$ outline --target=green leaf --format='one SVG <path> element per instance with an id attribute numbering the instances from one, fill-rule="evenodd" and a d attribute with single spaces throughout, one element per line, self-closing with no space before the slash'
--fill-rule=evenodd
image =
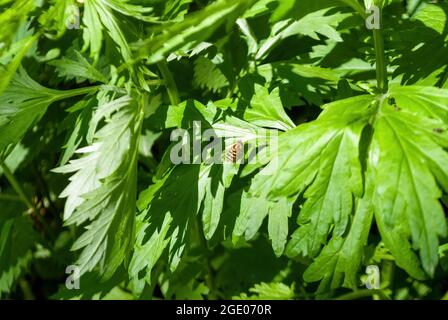
<path id="1" fill-rule="evenodd" d="M 137 157 L 143 109 L 129 96 L 125 96 L 118 99 L 99 105 L 93 117 L 90 127 L 94 132 L 92 144 L 76 152 L 83 155 L 78 159 L 72 160 L 66 165 L 54 170 L 59 173 L 74 173 L 70 179 L 70 183 L 62 193 L 61 197 L 67 198 L 64 213 L 66 224 L 84 225 L 86 230 L 77 240 L 73 246 L 73 250 L 83 249 L 78 261 L 81 274 L 92 270 L 99 264 L 105 279 L 110 278 L 121 264 L 127 265 L 133 239 L 136 201 Z M 97 129 L 98 123 L 103 120 L 107 121 L 104 126 Z"/>
<path id="2" fill-rule="evenodd" d="M 367 124 L 368 117 L 372 109 L 370 97 L 362 96 L 327 105 L 326 109 L 313 126 L 306 125 L 302 127 L 302 134 L 290 135 L 291 140 L 285 138 L 289 143 L 282 149 L 282 141 L 279 145 L 279 168 L 283 169 L 272 178 L 264 183 L 273 183 L 271 194 L 277 190 L 287 196 L 303 192 L 306 200 L 302 208 L 298 221 L 300 226 L 293 235 L 288 248 L 288 255 L 293 256 L 301 253 L 305 255 L 315 256 L 326 242 L 327 237 L 332 225 L 334 225 L 333 234 L 340 236 L 345 232 L 353 206 L 353 196 L 360 196 L 362 189 L 361 164 L 358 159 L 360 138 L 363 129 Z M 341 114 L 347 106 L 354 107 L 358 119 L 353 119 L 351 114 Z M 337 111 L 342 112 L 336 117 Z"/>
<path id="3" fill-rule="evenodd" d="M 268 228 L 269 234 L 275 254 L 279 257 L 283 252 L 288 234 L 288 219 L 291 215 L 292 209 L 292 203 L 285 198 L 279 200 L 278 202 L 270 201 L 260 197 L 251 197 L 248 193 L 243 191 L 241 195 L 240 203 L 238 208 L 234 208 L 239 212 L 234 228 L 232 236 L 235 245 L 242 236 L 247 240 L 252 240 L 259 230 L 266 216 L 269 216 Z"/>
<path id="4" fill-rule="evenodd" d="M 277 153 L 263 171 L 272 173 L 271 177 L 264 175 L 256 176 L 251 187 L 251 192 L 256 195 L 267 195 L 271 200 L 303 194 L 305 200 L 298 218 L 299 227 L 292 236 L 287 248 L 287 255 L 317 256 L 332 230 L 332 239 L 319 256 L 317 266 L 312 268 L 307 277 L 311 281 L 324 280 L 322 285 L 326 286 L 330 280 L 335 289 L 343 279 L 332 270 L 340 263 L 349 271 L 345 283 L 352 286 L 355 267 L 349 268 L 345 262 L 337 262 L 346 246 L 359 247 L 361 236 L 352 244 L 351 234 L 365 234 L 356 225 L 356 215 L 346 241 L 345 236 L 349 229 L 355 203 L 359 201 L 366 208 L 370 197 L 360 200 L 366 185 L 362 172 L 367 169 L 367 177 L 374 187 L 371 201 L 375 214 L 375 219 L 383 239 L 399 266 L 418 279 L 424 278 L 414 251 L 419 250 L 422 267 L 432 277 L 438 260 L 437 252 L 440 238 L 446 236 L 447 230 L 443 209 L 440 203 L 442 192 L 448 188 L 448 154 L 446 150 L 448 142 L 447 114 L 448 92 L 440 89 L 417 87 L 395 87 L 385 96 L 360 96 L 331 103 L 323 107 L 324 111 L 316 120 L 289 131 L 281 136 Z M 368 124 L 372 124 L 373 132 L 370 141 L 364 133 Z M 369 153 L 362 152 L 368 142 Z M 412 248 L 408 242 L 409 238 L 412 242 Z M 358 257 L 352 261 L 359 261 L 359 253 Z"/>
<path id="5" fill-rule="evenodd" d="M 267 283 L 262 282 L 249 289 L 249 292 L 254 294 L 250 295 L 250 296 L 245 293 L 243 293 L 239 296 L 232 297 L 232 299 L 237 300 L 288 300 L 293 299 L 295 295 L 294 290 L 294 286 L 287 286 L 286 284 L 277 282 Z"/>
<path id="6" fill-rule="evenodd" d="M 21 69 L 15 77 L 8 88 L 0 97 L 0 158 L 2 157 L 18 143 L 26 132 L 41 118 L 46 111 L 49 105 L 56 101 L 96 91 L 98 88 L 84 88 L 62 91 L 47 88 L 40 85 L 28 76 L 24 69 Z"/>
<path id="7" fill-rule="evenodd" d="M 85 139 L 87 135 L 88 131 L 89 124 L 91 120 L 93 111 L 93 107 L 97 100 L 94 99 L 90 99 L 86 100 L 82 100 L 69 109 L 72 113 L 69 114 L 62 124 L 62 130 L 67 130 L 67 136 L 65 145 L 63 147 L 64 150 L 61 156 L 60 165 L 65 165 L 73 156 L 80 145 Z M 74 108 L 77 112 L 79 107 L 81 109 L 79 113 L 75 113 Z"/>
<path id="8" fill-rule="evenodd" d="M 326 292 L 330 289 L 336 289 L 343 285 L 349 288 L 357 288 L 359 284 L 357 274 L 361 264 L 373 216 L 373 207 L 371 201 L 372 188 L 370 188 L 365 197 L 358 202 L 358 206 L 349 230 L 348 235 L 341 237 L 333 237 L 310 266 L 306 270 L 303 276 L 305 281 L 310 282 L 321 281 L 318 292 L 322 294 Z"/>
<path id="9" fill-rule="evenodd" d="M 145 283 L 152 283 L 151 278 L 151 271 L 169 243 L 169 237 L 168 233 L 172 219 L 168 214 L 163 221 L 154 221 L 154 217 L 149 219 L 148 214 L 148 209 L 139 214 L 136 221 L 136 237 L 134 245 L 134 253 L 130 265 L 129 274 L 135 285 L 138 292 L 142 291 Z M 151 230 L 155 231 L 151 235 L 149 239 L 147 239 L 147 234 Z M 144 276 L 140 279 L 139 275 L 142 270 L 144 270 Z M 154 223 L 159 224 L 157 227 Z M 139 281 L 143 279 L 143 283 Z"/>
<path id="10" fill-rule="evenodd" d="M 281 256 L 284 250 L 287 241 L 288 235 L 289 218 L 292 213 L 292 204 L 286 199 L 282 199 L 272 204 L 269 213 L 268 227 L 269 237 L 272 242 L 273 249 L 276 256 Z"/>
<path id="11" fill-rule="evenodd" d="M 200 172 L 200 165 L 181 165 L 175 167 L 162 179 L 158 181 L 140 196 L 139 203 L 139 208 L 142 212 L 139 216 L 139 229 L 137 235 L 137 241 L 135 245 L 135 250 L 130 267 L 130 275 L 134 278 L 138 276 L 141 270 L 145 270 L 144 279 L 149 282 L 151 270 L 166 248 L 168 248 L 169 258 L 169 265 L 172 272 L 176 269 L 183 254 L 189 238 L 189 230 L 194 222 L 195 217 L 199 209 L 201 200 L 199 194 L 198 184 Z M 191 186 L 186 188 L 183 186 Z"/>
<path id="12" fill-rule="evenodd" d="M 404 89 L 392 89 L 390 94 L 395 100 L 395 104 L 384 101 L 380 106 L 379 115 L 375 123 L 375 130 L 372 141 L 370 159 L 374 172 L 376 188 L 374 202 L 376 210 L 376 216 L 381 229 L 390 231 L 412 239 L 413 248 L 419 250 L 424 270 L 432 276 L 438 261 L 438 238 L 446 236 L 447 230 L 444 212 L 439 200 L 442 196 L 441 187 L 446 190 L 448 186 L 448 155 L 445 149 L 448 145 L 448 129 L 445 117 L 440 111 L 446 108 L 448 101 L 448 95 L 446 91 L 439 90 L 422 94 L 422 88 L 409 87 Z M 398 244 L 389 244 L 386 237 L 385 241 L 394 256 Z M 397 259 L 399 265 L 405 263 Z M 443 98 L 445 103 L 441 104 Z"/>
<path id="13" fill-rule="evenodd" d="M 266 14 L 271 13 L 273 7 L 274 9 L 278 4 L 279 0 L 259 0 L 245 13 L 244 18 L 251 18 L 261 16 Z"/>
<path id="14" fill-rule="evenodd" d="M 195 61 L 194 83 L 199 87 L 203 89 L 203 88 L 207 88 L 213 92 L 217 92 L 221 89 L 228 86 L 229 84 L 228 80 L 219 68 L 219 64 L 215 64 L 214 62 L 216 59 L 211 60 L 205 57 L 201 56 Z"/>
<path id="15" fill-rule="evenodd" d="M 301 35 L 310 37 L 316 40 L 320 40 L 319 35 L 322 35 L 337 42 L 342 42 L 342 39 L 339 33 L 335 28 L 339 23 L 350 15 L 341 13 L 327 15 L 328 9 L 325 9 L 310 13 L 298 20 L 286 20 L 280 21 L 273 25 L 270 37 L 264 41 L 256 55 L 256 59 L 263 60 L 280 42 L 286 38 L 297 35 Z"/>
<path id="16" fill-rule="evenodd" d="M 82 19 L 85 26 L 83 35 L 84 43 L 83 50 L 87 50 L 90 46 L 90 57 L 97 61 L 99 58 L 103 45 L 103 30 L 106 30 L 109 35 L 118 46 L 121 54 L 126 62 L 130 61 L 132 57 L 131 50 L 128 42 L 117 17 L 115 16 L 114 11 L 121 14 L 145 21 L 154 21 L 155 19 L 146 15 L 152 11 L 152 8 L 129 4 L 129 0 L 120 1 L 116 0 L 109 1 L 101 0 L 88 0 L 84 2 L 84 11 Z"/>
<path id="17" fill-rule="evenodd" d="M 246 109 L 244 116 L 245 120 L 261 127 L 267 127 L 285 131 L 295 127 L 293 121 L 289 118 L 284 109 L 279 94 L 279 89 L 277 88 L 270 93 L 267 89 L 257 84 L 254 87 L 255 94 L 250 102 L 250 108 Z"/>
<path id="18" fill-rule="evenodd" d="M 207 239 L 211 239 L 215 233 L 219 224 L 224 206 L 224 198 L 226 190 L 230 186 L 240 164 L 225 162 L 225 154 L 221 154 L 223 163 L 208 163 L 210 153 L 201 162 L 190 164 L 183 164 L 172 167 L 172 163 L 168 159 L 171 151 L 170 147 L 165 154 L 163 162 L 159 167 L 161 173 L 157 175 L 155 183 L 140 195 L 139 208 L 142 213 L 139 215 L 140 227 L 134 256 L 131 265 L 131 275 L 142 290 L 141 280 L 150 281 L 151 270 L 164 251 L 168 249 L 168 258 L 171 271 L 176 270 L 180 260 L 183 256 L 189 239 L 189 231 L 197 218 L 198 213 L 202 221 L 204 234 Z M 193 128 L 192 122 L 202 119 L 204 128 L 213 129 L 215 136 L 223 139 L 225 151 L 238 141 L 247 144 L 265 143 L 266 131 L 239 119 L 228 116 L 225 121 L 212 122 L 218 109 L 211 103 L 206 107 L 197 102 L 190 101 L 177 106 L 171 106 L 166 110 L 157 111 L 154 117 L 160 122 L 160 117 L 164 116 L 165 127 L 174 127 Z M 281 246 L 284 233 L 280 232 L 275 235 L 277 246 Z M 139 275 L 142 270 L 145 270 L 143 278 Z M 284 226 L 276 229 L 284 230 Z M 171 200 L 176 197 L 175 203 Z"/>
<path id="19" fill-rule="evenodd" d="M 192 0 L 168 0 L 165 5 L 163 14 L 165 19 L 169 20 L 182 21 L 187 13 L 191 3 L 194 1 Z"/>
<path id="20" fill-rule="evenodd" d="M 67 288 L 65 284 L 59 288 L 58 292 L 50 297 L 51 299 L 70 300 L 107 300 L 108 298 L 114 300 L 119 300 L 123 297 L 127 298 L 128 300 L 132 298 L 128 292 L 124 293 L 122 289 L 120 289 L 119 285 L 121 281 L 119 275 L 105 281 L 102 278 L 100 273 L 96 272 L 90 272 L 83 275 L 80 279 L 80 288 L 75 290 Z"/>
<path id="21" fill-rule="evenodd" d="M 8 86 L 16 73 L 16 72 L 19 67 L 21 62 L 25 56 L 37 39 L 37 35 L 33 36 L 29 36 L 23 39 L 19 42 L 22 46 L 18 50 L 15 55 L 6 67 L 0 66 L 0 94 L 2 94 Z"/>
<path id="22" fill-rule="evenodd" d="M 214 105 L 210 104 L 206 106 L 197 101 L 192 100 L 188 100 L 176 106 L 171 106 L 165 105 L 158 108 L 154 114 L 149 117 L 148 122 L 153 126 L 159 130 L 171 128 L 179 128 L 188 129 L 192 128 L 192 123 L 195 121 L 200 121 L 204 125 L 212 123 L 217 113 L 217 109 Z"/>
<path id="23" fill-rule="evenodd" d="M 253 183 L 253 190 L 258 194 L 266 193 L 265 189 L 273 198 L 284 196 L 289 197 L 302 192 L 312 181 L 318 194 L 325 193 L 310 201 L 320 208 L 321 201 L 325 198 L 326 188 L 339 189 L 334 191 L 338 195 L 343 191 L 335 185 L 320 189 L 321 183 L 328 183 L 327 178 L 334 175 L 340 182 L 350 186 L 348 190 L 360 191 L 360 166 L 357 152 L 359 140 L 362 129 L 367 123 L 374 110 L 373 104 L 374 100 L 371 96 L 360 96 L 325 105 L 325 110 L 317 120 L 300 126 L 283 134 L 279 142 L 277 157 L 279 157 L 264 169 L 273 175 L 256 177 Z M 339 196 L 334 198 L 342 200 Z"/>
<path id="24" fill-rule="evenodd" d="M 220 0 L 195 13 L 188 16 L 182 21 L 163 28 L 160 33 L 153 37 L 135 44 L 135 49 L 138 50 L 138 56 L 147 60 L 147 63 L 153 64 L 164 60 L 172 53 L 177 50 L 188 50 L 210 37 L 218 27 L 229 21 L 234 21 L 243 13 L 254 0 Z"/>
<path id="25" fill-rule="evenodd" d="M 269 213 L 270 207 L 272 204 L 269 200 L 259 197 L 251 197 L 247 192 L 243 191 L 241 194 L 241 198 L 239 208 L 237 208 L 239 215 L 236 220 L 232 235 L 233 243 L 236 244 L 240 237 L 244 236 L 245 240 L 251 240 L 259 229 L 264 219 Z"/>
<path id="26" fill-rule="evenodd" d="M 275 10 L 271 20 L 277 21 L 283 18 L 290 17 L 301 17 L 313 12 L 328 8 L 340 6 L 348 6 L 352 8 L 359 14 L 364 17 L 365 11 L 364 7 L 360 4 L 358 0 L 280 0 L 276 0 L 279 2 L 279 6 Z"/>
<path id="27" fill-rule="evenodd" d="M 437 32 L 442 35 L 444 32 L 445 26 L 447 19 L 446 13 L 444 9 L 447 9 L 446 5 L 442 4 L 438 5 L 429 4 L 417 12 L 413 18 L 422 22 L 426 26 L 433 29 Z"/>
<path id="28" fill-rule="evenodd" d="M 274 63 L 261 65 L 258 69 L 259 74 L 262 75 L 270 86 L 279 86 L 282 92 L 289 90 L 292 94 L 296 96 L 294 102 L 296 105 L 301 95 L 307 101 L 316 105 L 322 105 L 325 97 L 329 97 L 332 88 L 336 88 L 341 78 L 340 72 L 311 65 L 305 65 L 294 63 L 276 62 Z M 283 83 L 285 78 L 288 83 Z"/>
<path id="29" fill-rule="evenodd" d="M 39 17 L 39 22 L 43 27 L 52 31 L 56 31 L 55 35 L 48 34 L 46 35 L 52 38 L 58 38 L 65 34 L 68 29 L 69 24 L 74 26 L 72 27 L 76 27 L 76 18 L 80 18 L 73 16 L 80 12 L 74 10 L 79 10 L 75 0 L 52 0 L 53 5 Z"/>
<path id="30" fill-rule="evenodd" d="M 440 87 L 446 86 L 446 65 L 448 61 L 447 55 L 448 49 L 446 45 L 447 35 L 444 28 L 447 20 L 448 5 L 444 4 L 425 4 L 425 6 L 418 10 L 411 23 L 398 29 L 392 36 L 393 58 L 391 63 L 395 69 L 394 76 L 401 77 L 401 84 L 426 85 L 434 85 Z M 426 59 L 429 55 L 433 59 Z"/>
<path id="31" fill-rule="evenodd" d="M 202 174 L 207 176 L 203 186 L 205 192 L 204 192 L 202 221 L 204 234 L 206 239 L 210 240 L 214 234 L 218 226 L 223 209 L 224 203 L 224 196 L 226 187 L 225 183 L 232 179 L 235 173 L 235 172 L 226 169 L 226 165 L 213 165 L 205 167 Z"/>
<path id="32" fill-rule="evenodd" d="M 3 211 L 0 217 L 0 297 L 11 292 L 16 282 L 30 264 L 33 256 L 33 252 L 38 236 L 31 224 L 31 220 L 27 217 L 8 217 L 7 212 Z M 15 207 L 10 204 L 2 201 L 2 205 L 9 207 Z"/>
<path id="33" fill-rule="evenodd" d="M 107 83 L 108 81 L 106 77 L 86 60 L 79 52 L 75 51 L 74 54 L 74 58 L 64 58 L 56 60 L 50 61 L 48 64 L 56 67 L 56 69 L 60 77 L 64 77 L 68 80 L 75 78 L 80 82 L 84 79 L 88 79 L 94 82 L 99 81 L 97 82 Z"/>
<path id="34" fill-rule="evenodd" d="M 2 11 L 0 15 L 0 54 L 4 47 L 8 47 L 18 27 L 21 23 L 27 19 L 29 14 L 34 11 L 36 5 L 34 0 L 18 0 L 16 1 L 9 1 L 14 3 L 10 7 L 6 8 L 2 8 Z"/>

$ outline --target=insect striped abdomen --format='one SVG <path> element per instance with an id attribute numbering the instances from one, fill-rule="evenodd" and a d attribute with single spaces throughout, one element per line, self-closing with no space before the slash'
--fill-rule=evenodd
<path id="1" fill-rule="evenodd" d="M 241 141 L 237 141 L 236 143 L 231 146 L 229 151 L 227 152 L 226 157 L 227 160 L 234 163 L 240 158 L 241 152 L 243 148 L 243 144 Z"/>

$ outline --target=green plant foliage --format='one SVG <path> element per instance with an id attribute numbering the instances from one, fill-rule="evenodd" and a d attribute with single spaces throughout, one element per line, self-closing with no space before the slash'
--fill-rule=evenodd
<path id="1" fill-rule="evenodd" d="M 261 283 L 254 286 L 255 287 L 248 290 L 254 295 L 248 296 L 245 292 L 238 297 L 234 297 L 234 299 L 249 300 L 288 300 L 294 298 L 294 288 L 291 288 L 282 283 Z"/>
<path id="2" fill-rule="evenodd" d="M 33 228 L 29 220 L 25 217 L 11 215 L 5 210 L 0 221 L 2 227 L 0 241 L 0 257 L 2 262 L 0 272 L 0 297 L 11 292 L 15 287 L 16 282 L 31 263 L 33 256 L 33 251 L 35 244 L 38 239 L 38 235 Z M 21 209 L 13 206 L 9 203 L 2 201 L 2 205 L 7 205 L 13 209 Z"/>
<path id="3" fill-rule="evenodd" d="M 0 0 L 0 299 L 240 299 L 244 300 L 335 299 L 441 299 L 447 296 L 448 120 L 448 6 L 441 1 L 275 0 L 94 0 L 74 1 Z M 365 25 L 372 5 L 381 6 L 381 29 L 371 30 Z M 375 270 L 381 280 L 375 290 L 361 290 L 372 283 Z M 79 280 L 80 288 L 72 291 L 67 280 Z"/>

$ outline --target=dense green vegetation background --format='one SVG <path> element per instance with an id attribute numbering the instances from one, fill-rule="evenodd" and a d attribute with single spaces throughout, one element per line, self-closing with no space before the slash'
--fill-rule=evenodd
<path id="1" fill-rule="evenodd" d="M 0 299 L 439 299 L 448 298 L 447 210 L 448 200 L 448 5 L 445 1 L 399 0 L 61 0 L 0 0 Z M 255 151 L 261 158 L 256 164 L 211 164 L 204 162 L 175 165 L 170 161 L 170 134 L 175 128 L 191 131 L 199 120 L 202 130 L 211 129 L 223 140 L 226 152 L 240 142 L 246 147 L 244 157 Z M 380 273 L 379 289 L 366 289 L 367 266 L 378 266 Z M 379 29 L 367 28 L 366 21 L 382 21 Z M 266 137 L 278 135 L 278 144 Z M 272 147 L 272 155 L 263 151 L 266 146 Z"/>

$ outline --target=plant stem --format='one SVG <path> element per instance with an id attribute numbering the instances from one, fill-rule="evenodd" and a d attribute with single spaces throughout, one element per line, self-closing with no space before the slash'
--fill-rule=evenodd
<path id="1" fill-rule="evenodd" d="M 23 279 L 19 280 L 19 285 L 22 291 L 24 299 L 27 300 L 35 300 L 35 297 L 29 284 L 26 279 Z"/>
<path id="2" fill-rule="evenodd" d="M 363 289 L 337 297 L 336 300 L 353 300 L 372 296 L 376 295 L 380 296 L 381 299 L 385 300 L 389 300 L 389 298 L 381 291 L 383 290 L 369 289 Z"/>
<path id="3" fill-rule="evenodd" d="M 37 211 L 36 207 L 32 204 L 31 200 L 27 197 L 25 192 L 24 190 L 17 180 L 14 175 L 10 170 L 5 163 L 1 163 L 1 167 L 5 176 L 11 185 L 12 187 L 18 195 L 23 203 L 31 210 L 35 213 L 37 213 Z"/>
<path id="4" fill-rule="evenodd" d="M 22 201 L 22 200 L 19 196 L 15 195 L 7 194 L 0 194 L 0 200 L 13 201 L 23 202 Z"/>
<path id="5" fill-rule="evenodd" d="M 45 234 L 52 239 L 55 239 L 55 233 L 49 227 L 43 217 L 39 212 L 39 211 L 29 198 L 27 197 L 26 193 L 13 174 L 4 162 L 0 166 L 2 169 L 5 176 L 14 190 L 17 194 L 19 198 L 31 212 L 30 216 L 38 221 L 39 225 L 42 229 Z"/>
<path id="6" fill-rule="evenodd" d="M 356 0 L 340 0 L 340 1 L 353 8 L 361 17 L 365 19 L 367 16 L 366 12 L 363 6 Z"/>
<path id="7" fill-rule="evenodd" d="M 56 90 L 55 91 L 55 95 L 53 99 L 55 101 L 69 98 L 90 93 L 96 92 L 102 86 L 90 86 L 92 87 L 87 87 L 62 91 Z"/>
<path id="8" fill-rule="evenodd" d="M 207 271 L 206 283 L 210 290 L 209 297 L 212 301 L 216 296 L 214 290 L 215 292 L 215 285 L 212 266 L 207 255 L 203 255 L 206 263 Z M 208 253 L 209 251 L 205 237 L 203 231 L 202 224 L 199 215 L 195 220 L 195 229 L 198 240 L 199 243 L 202 249 L 205 253 Z"/>
<path id="9" fill-rule="evenodd" d="M 388 288 L 392 286 L 395 273 L 395 263 L 391 261 L 385 261 L 383 262 L 382 271 L 382 287 Z"/>
<path id="10" fill-rule="evenodd" d="M 380 25 L 379 29 L 374 29 L 373 32 L 374 45 L 375 49 L 376 63 L 376 70 L 377 86 L 381 93 L 386 93 L 388 90 L 387 66 L 384 48 L 384 41 L 382 31 L 383 26 L 382 19 L 382 10 L 380 6 Z"/>
<path id="11" fill-rule="evenodd" d="M 167 64 L 166 61 L 162 61 L 157 64 L 160 71 L 162 75 L 162 77 L 165 82 L 171 105 L 178 105 L 180 102 L 177 86 L 171 72 L 170 72 Z"/>
<path id="12" fill-rule="evenodd" d="M 383 0 L 375 0 L 374 3 L 379 9 L 379 13 L 380 25 L 378 29 L 373 29 L 373 35 L 375 51 L 376 61 L 376 71 L 377 87 L 381 93 L 385 93 L 388 91 L 388 87 L 387 66 L 384 48 L 384 41 L 382 31 L 383 27 L 382 16 L 382 10 Z M 363 19 L 367 19 L 367 15 L 363 6 L 356 1 L 350 0 L 339 0 L 342 2 L 352 7 Z"/>

